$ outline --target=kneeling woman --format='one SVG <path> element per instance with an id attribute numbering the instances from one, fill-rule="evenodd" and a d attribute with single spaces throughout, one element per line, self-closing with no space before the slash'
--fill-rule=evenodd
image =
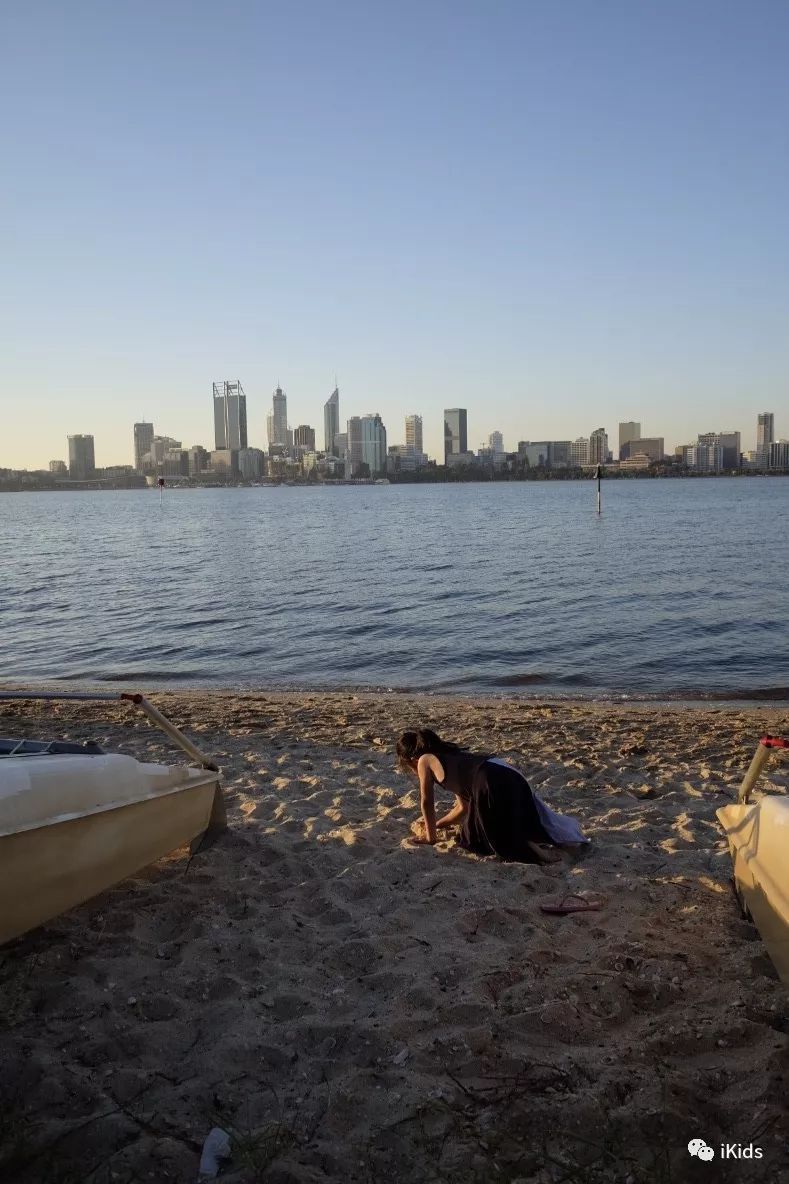
<path id="1" fill-rule="evenodd" d="M 474 754 L 442 739 L 429 728 L 403 732 L 396 744 L 400 766 L 418 776 L 423 827 L 411 843 L 435 844 L 438 830 L 458 824 L 461 828 L 460 846 L 481 855 L 498 855 L 501 859 L 543 863 L 553 862 L 560 857 L 553 847 L 588 842 L 575 821 L 556 814 L 532 792 L 523 774 L 502 760 L 488 754 Z M 449 812 L 436 821 L 433 789 L 436 785 L 455 794 L 456 803 Z"/>

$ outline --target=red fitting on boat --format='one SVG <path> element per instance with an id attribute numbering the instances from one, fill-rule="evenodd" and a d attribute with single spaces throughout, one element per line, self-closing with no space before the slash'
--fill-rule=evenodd
<path id="1" fill-rule="evenodd" d="M 766 735 L 760 738 L 760 744 L 768 748 L 778 748 L 789 749 L 789 740 L 777 737 L 773 737 L 769 735 Z"/>

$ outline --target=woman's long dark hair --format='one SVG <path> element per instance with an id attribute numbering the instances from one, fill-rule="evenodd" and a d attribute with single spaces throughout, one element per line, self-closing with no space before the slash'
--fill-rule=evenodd
<path id="1" fill-rule="evenodd" d="M 396 744 L 396 750 L 400 766 L 408 769 L 408 763 L 426 753 L 430 753 L 438 755 L 444 752 L 460 751 L 460 746 L 448 741 L 443 740 L 437 733 L 427 727 L 423 729 L 409 730 L 402 733 Z"/>

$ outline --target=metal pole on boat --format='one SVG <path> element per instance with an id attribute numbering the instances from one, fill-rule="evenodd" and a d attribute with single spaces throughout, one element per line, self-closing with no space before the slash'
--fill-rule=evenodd
<path id="1" fill-rule="evenodd" d="M 754 785 L 758 779 L 764 765 L 770 755 L 770 748 L 760 741 L 746 774 L 740 787 L 738 795 L 738 802 L 742 804 L 747 803 Z"/>
<path id="2" fill-rule="evenodd" d="M 120 698 L 134 703 L 176 743 L 202 767 L 211 771 L 218 771 L 218 765 L 212 761 L 203 753 L 164 715 L 141 695 L 123 693 Z"/>
<path id="3" fill-rule="evenodd" d="M 12 692 L 0 692 L 0 701 L 13 700 L 56 701 L 99 701 L 128 702 L 137 706 L 201 767 L 211 771 L 219 771 L 219 766 L 208 757 L 194 744 L 165 716 L 139 693 L 55 692 L 35 692 L 16 691 Z"/>

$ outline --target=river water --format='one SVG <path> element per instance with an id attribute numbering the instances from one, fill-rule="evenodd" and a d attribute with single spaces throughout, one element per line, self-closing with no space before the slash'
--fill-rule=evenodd
<path id="1" fill-rule="evenodd" d="M 157 490 L 0 495 L 0 675 L 4 683 L 58 680 L 127 683 L 141 689 L 180 685 L 234 688 L 311 687 L 381 687 L 425 691 L 649 698 L 789 699 L 789 479 L 614 480 L 603 485 L 603 515 L 596 516 L 594 482 L 166 490 L 161 504 Z"/>

